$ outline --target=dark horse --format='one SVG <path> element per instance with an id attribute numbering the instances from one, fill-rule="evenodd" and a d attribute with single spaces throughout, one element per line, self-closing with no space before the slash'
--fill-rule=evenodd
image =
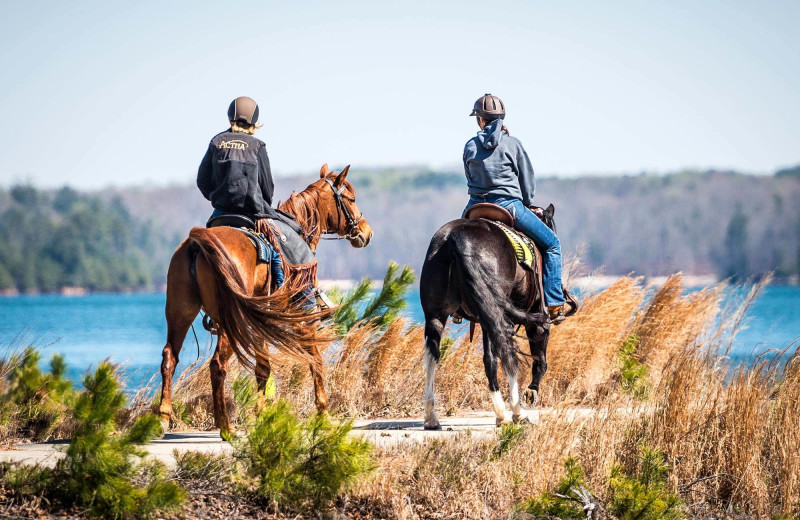
<path id="1" fill-rule="evenodd" d="M 458 219 L 445 224 L 434 234 L 427 252 L 420 279 L 420 296 L 425 318 L 425 358 L 426 376 L 424 429 L 440 429 L 434 402 L 434 377 L 440 354 L 441 337 L 448 317 L 458 313 L 474 323 L 480 323 L 483 333 L 483 360 L 497 425 L 506 420 L 504 402 L 500 393 L 497 376 L 498 360 L 502 365 L 509 384 L 510 402 L 513 421 L 526 421 L 527 417 L 520 403 L 517 379 L 518 369 L 518 350 L 515 345 L 513 325 L 524 325 L 532 356 L 532 380 L 526 392 L 526 398 L 532 405 L 536 401 L 540 382 L 547 368 L 546 351 L 549 338 L 549 323 L 545 314 L 530 312 L 530 308 L 541 308 L 541 295 L 537 284 L 530 283 L 533 273 L 521 267 L 517 262 L 513 248 L 502 230 L 484 219 Z M 544 212 L 543 221 L 552 229 L 554 208 L 551 204 Z"/>
<path id="2" fill-rule="evenodd" d="M 172 410 L 172 381 L 182 344 L 190 326 L 201 309 L 212 319 L 218 330 L 219 339 L 210 363 L 214 420 L 224 437 L 230 430 L 224 395 L 227 362 L 234 353 L 244 366 L 254 368 L 259 389 L 263 391 L 270 374 L 269 345 L 295 359 L 309 363 L 314 383 L 316 407 L 323 412 L 327 407 L 319 346 L 324 341 L 317 332 L 319 312 L 303 310 L 291 301 L 302 285 L 292 279 L 292 270 L 287 270 L 287 280 L 281 289 L 270 294 L 269 263 L 258 263 L 255 249 L 246 235 L 233 227 L 194 228 L 173 255 L 168 272 L 166 314 L 168 330 L 161 368 L 162 390 L 159 413 L 168 426 Z M 300 193 L 294 193 L 278 208 L 294 216 L 303 229 L 305 239 L 314 251 L 322 234 L 330 233 L 346 239 L 355 247 L 366 247 L 372 236 L 372 230 L 356 205 L 354 188 L 346 179 L 349 166 L 340 173 L 331 172 L 326 163 L 320 171 L 320 178 Z"/>

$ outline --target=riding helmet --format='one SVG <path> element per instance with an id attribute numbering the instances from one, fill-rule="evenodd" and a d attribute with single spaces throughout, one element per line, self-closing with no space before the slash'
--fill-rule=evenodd
<path id="1" fill-rule="evenodd" d="M 230 121 L 242 121 L 248 124 L 256 124 L 259 114 L 259 108 L 256 102 L 251 97 L 241 96 L 232 101 L 228 110 L 228 117 Z"/>
<path id="2" fill-rule="evenodd" d="M 505 117 L 505 107 L 500 98 L 489 93 L 487 93 L 475 102 L 471 116 L 479 116 L 488 122 Z"/>

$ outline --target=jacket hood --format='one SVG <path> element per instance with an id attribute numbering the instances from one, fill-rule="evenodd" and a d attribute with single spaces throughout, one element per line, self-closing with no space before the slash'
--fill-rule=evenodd
<path id="1" fill-rule="evenodd" d="M 482 130 L 477 133 L 478 140 L 485 149 L 493 149 L 497 147 L 505 135 L 502 131 L 503 123 L 503 119 L 496 119 L 485 126 Z"/>

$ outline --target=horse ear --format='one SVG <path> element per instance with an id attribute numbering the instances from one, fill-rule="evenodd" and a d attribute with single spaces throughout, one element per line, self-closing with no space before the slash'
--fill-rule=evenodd
<path id="1" fill-rule="evenodd" d="M 349 171 L 350 165 L 347 165 L 338 175 L 334 183 L 337 187 L 341 186 L 345 179 Z"/>
<path id="2" fill-rule="evenodd" d="M 551 220 L 554 216 L 555 208 L 553 204 L 551 203 L 545 210 L 544 212 Z"/>
<path id="3" fill-rule="evenodd" d="M 320 178 L 324 178 L 329 174 L 331 173 L 330 169 L 327 163 L 326 163 L 324 164 L 323 164 L 320 170 Z"/>

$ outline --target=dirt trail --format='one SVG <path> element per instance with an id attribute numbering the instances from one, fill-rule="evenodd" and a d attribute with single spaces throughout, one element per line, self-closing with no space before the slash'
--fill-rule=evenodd
<path id="1" fill-rule="evenodd" d="M 471 412 L 457 416 L 440 418 L 442 431 L 424 431 L 422 418 L 359 419 L 354 422 L 353 435 L 363 436 L 376 445 L 386 445 L 403 442 L 417 442 L 430 438 L 452 437 L 468 431 L 473 435 L 493 435 L 496 428 L 494 414 L 490 412 Z M 146 446 L 146 450 L 154 457 L 171 467 L 175 464 L 173 452 L 200 451 L 210 453 L 223 453 L 232 451 L 231 445 L 221 440 L 217 431 L 201 431 L 170 432 L 161 439 L 154 440 Z M 0 450 L 0 462 L 13 462 L 53 466 L 62 455 L 67 444 L 64 440 L 44 443 L 16 444 L 12 449 Z M 574 419 L 588 416 L 595 411 L 589 408 L 573 408 L 566 411 L 569 417 Z M 538 421 L 542 415 L 553 413 L 553 409 L 544 408 L 528 411 L 532 423 Z"/>

